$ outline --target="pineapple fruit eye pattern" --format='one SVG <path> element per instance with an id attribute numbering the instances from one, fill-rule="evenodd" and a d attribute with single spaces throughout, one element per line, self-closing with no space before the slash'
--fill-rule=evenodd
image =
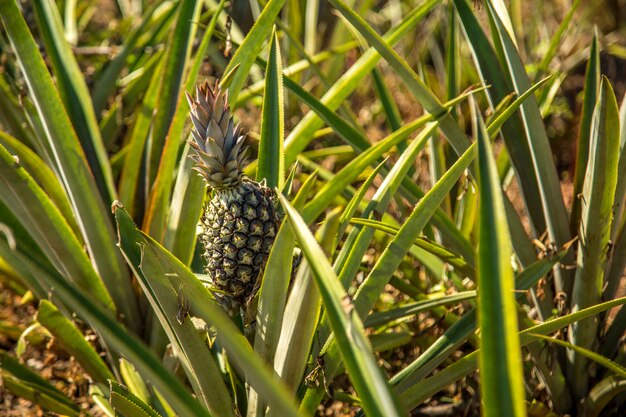
<path id="1" fill-rule="evenodd" d="M 205 250 L 203 256 L 206 262 L 205 271 L 211 279 L 216 299 L 232 317 L 245 307 L 254 294 L 275 237 L 280 220 L 275 205 L 272 191 L 267 187 L 245 176 L 242 172 L 246 165 L 244 141 L 246 137 L 239 126 L 235 126 L 228 104 L 227 92 L 223 92 L 216 83 L 213 87 L 206 81 L 196 88 L 196 97 L 187 94 L 193 126 L 191 146 L 195 152 L 191 157 L 195 163 L 194 169 L 200 173 L 213 192 L 211 200 L 206 204 L 202 221 L 204 228 L 202 239 Z"/>

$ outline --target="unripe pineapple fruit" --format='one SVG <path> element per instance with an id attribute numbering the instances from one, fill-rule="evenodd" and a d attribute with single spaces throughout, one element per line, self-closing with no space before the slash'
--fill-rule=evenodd
<path id="1" fill-rule="evenodd" d="M 196 87 L 196 99 L 187 93 L 193 127 L 194 141 L 189 142 L 195 153 L 191 157 L 195 163 L 194 169 L 200 173 L 213 192 L 211 200 L 206 204 L 202 220 L 204 228 L 202 238 L 205 250 L 203 256 L 207 263 L 205 271 L 209 276 L 215 289 L 215 297 L 229 314 L 234 315 L 244 308 L 255 291 L 277 231 L 279 219 L 274 204 L 272 190 L 245 176 L 242 171 L 246 165 L 244 141 L 245 136 L 239 126 L 235 126 L 228 106 L 227 93 L 221 91 L 217 84 L 213 88 L 206 82 Z"/>

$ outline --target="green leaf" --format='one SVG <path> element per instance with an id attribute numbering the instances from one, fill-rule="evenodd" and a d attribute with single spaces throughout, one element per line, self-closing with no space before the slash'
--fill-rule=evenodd
<path id="1" fill-rule="evenodd" d="M 23 100 L 24 108 L 21 108 L 18 97 L 14 92 L 12 87 L 8 83 L 4 74 L 0 79 L 0 93 L 5 99 L 0 101 L 0 121 L 5 132 L 13 136 L 21 139 L 24 143 L 24 145 L 36 149 L 43 159 L 47 157 L 47 153 L 40 141 L 27 121 L 30 112 L 28 110 L 33 106 Z"/>
<path id="2" fill-rule="evenodd" d="M 548 68 L 562 43 L 562 39 L 565 32 L 568 28 L 575 13 L 581 3 L 581 0 L 575 0 L 568 8 L 567 14 L 565 15 L 558 28 L 551 39 L 547 51 L 543 55 L 542 59 L 537 68 L 537 74 L 543 74 L 547 72 Z M 596 37 L 593 41 L 597 41 Z M 589 67 L 589 61 L 588 63 L 588 69 Z"/>
<path id="3" fill-rule="evenodd" d="M 364 77 L 369 74 L 381 57 L 373 47 L 366 51 L 334 84 L 319 101 L 331 110 L 337 109 L 344 101 L 361 83 Z M 322 121 L 317 115 L 310 111 L 292 130 L 285 141 L 285 161 L 288 166 L 296 160 L 298 154 L 303 150 L 313 138 L 314 133 L 322 126 Z M 384 38 L 390 45 L 394 45 L 427 15 L 430 10 L 441 0 L 428 0 L 407 14 L 401 23 L 391 30 Z"/>
<path id="4" fill-rule="evenodd" d="M 504 100 L 514 90 L 509 79 L 502 70 L 500 65 L 494 65 L 498 58 L 487 36 L 483 30 L 483 24 L 477 18 L 467 0 L 454 0 L 454 4 L 464 29 L 465 35 L 469 45 L 471 53 L 483 85 L 491 86 L 487 91 L 487 98 L 493 107 Z M 539 196 L 539 189 L 532 165 L 527 162 L 531 160 L 531 154 L 527 142 L 519 139 L 524 136 L 524 128 L 519 116 L 509 118 L 502 126 L 503 137 L 514 168 L 517 173 L 524 196 Z M 546 229 L 543 211 L 540 200 L 534 197 L 525 199 L 525 204 L 528 209 L 531 222 L 536 233 L 541 234 Z"/>
<path id="5" fill-rule="evenodd" d="M 38 27 L 54 72 L 58 87 L 59 93 L 86 157 L 91 171 L 104 201 L 108 203 L 112 202 L 116 196 L 115 188 L 106 150 L 104 146 L 91 99 L 84 77 L 70 46 L 66 39 L 60 15 L 54 0 L 44 0 L 33 3 L 33 7 L 38 23 Z"/>
<path id="6" fill-rule="evenodd" d="M 66 415 L 72 417 L 80 417 L 80 412 L 78 406 L 74 404 L 73 406 L 68 406 L 58 401 L 56 398 L 52 397 L 47 393 L 40 390 L 41 386 L 33 386 L 10 376 L 4 375 L 3 378 L 3 387 L 9 391 L 20 397 L 30 401 L 40 406 L 45 410 L 48 410 L 62 415 Z"/>
<path id="7" fill-rule="evenodd" d="M 373 268 L 357 291 L 355 298 L 355 306 L 360 316 L 364 317 L 372 307 L 395 270 L 410 247 L 412 242 L 430 219 L 440 203 L 475 156 L 475 144 L 469 149 L 415 207 L 411 215 L 405 222 L 396 236 L 383 252 Z M 409 145 L 398 164 L 393 169 L 368 206 L 364 215 L 369 216 L 375 210 L 385 210 L 395 190 L 413 162 L 416 151 L 426 143 L 435 124 L 433 124 Z M 339 279 L 345 289 L 351 282 L 371 239 L 374 229 L 355 229 L 353 234 L 349 236 L 335 263 L 335 268 L 340 271 Z M 325 370 L 327 378 L 335 375 L 341 362 L 336 344 L 332 344 L 326 349 L 325 358 L 326 365 Z M 308 410 L 319 402 L 319 397 L 323 394 L 323 390 L 309 389 L 303 401 L 303 407 Z"/>
<path id="8" fill-rule="evenodd" d="M 589 150 L 591 134 L 592 122 L 595 104 L 598 96 L 600 83 L 600 57 L 598 44 L 597 31 L 595 31 L 590 50 L 589 58 L 587 62 L 585 78 L 584 93 L 579 134 L 578 133 L 573 195 L 578 196 L 582 193 L 583 185 L 587 169 L 587 163 L 589 156 Z M 573 234 L 577 233 L 581 219 L 581 207 L 582 201 L 579 197 L 573 199 L 570 221 L 570 227 Z"/>
<path id="9" fill-rule="evenodd" d="M 119 371 L 122 381 L 130 392 L 145 402 L 149 402 L 150 396 L 146 382 L 142 378 L 142 377 L 132 364 L 124 358 L 119 358 Z"/>
<path id="10" fill-rule="evenodd" d="M 257 55 L 259 54 L 266 39 L 270 38 L 274 22 L 286 0 L 269 0 L 258 17 L 242 43 L 233 56 L 224 72 L 227 73 L 236 66 L 240 66 L 229 85 L 229 97 L 234 103 L 248 76 Z"/>
<path id="11" fill-rule="evenodd" d="M 429 113 L 433 114 L 436 119 L 447 113 L 437 99 L 423 82 L 397 53 L 393 51 L 389 44 L 379 35 L 353 10 L 346 4 L 340 0 L 330 0 L 330 2 L 357 30 L 387 61 L 390 65 L 403 80 Z"/>
<path id="12" fill-rule="evenodd" d="M 197 333 L 191 320 L 185 317 L 183 300 L 179 300 L 166 275 L 169 271 L 168 260 L 147 249 L 148 242 L 135 227 L 131 219 L 123 209 L 117 208 L 116 215 L 121 248 L 129 264 L 133 269 L 141 287 L 174 349 L 197 396 L 203 405 L 216 415 L 232 416 L 232 403 L 228 400 L 230 397 L 218 368 L 203 338 Z"/>
<path id="13" fill-rule="evenodd" d="M 269 187 L 282 190 L 285 179 L 285 167 L 283 141 L 284 137 L 284 99 L 282 73 L 282 60 L 277 33 L 274 28 L 269 47 L 269 56 L 266 71 L 266 81 L 262 112 L 262 118 L 258 158 L 257 181 L 266 180 Z"/>
<path id="14" fill-rule="evenodd" d="M 12 223 L 9 219 L 8 223 L 3 223 L 0 227 L 0 271 L 7 275 L 7 283 L 10 284 L 14 281 L 21 285 L 25 286 L 32 292 L 34 296 L 41 299 L 45 298 L 49 295 L 50 287 L 44 281 L 40 275 L 31 271 L 34 269 L 48 271 L 48 273 L 57 275 L 60 279 L 65 280 L 56 271 L 54 267 L 49 263 L 34 242 L 29 242 L 27 233 L 22 229 L 18 223 Z M 0 201 L 0 215 L 3 219 L 3 222 L 7 222 L 7 218 L 13 215 L 9 212 L 4 210 L 5 206 Z M 11 259 L 11 264 L 5 261 Z M 20 230 L 15 230 L 17 225 Z"/>
<path id="15" fill-rule="evenodd" d="M 567 342 L 559 339 L 539 334 L 529 333 L 527 335 L 532 338 L 536 338 L 542 340 L 573 350 L 590 360 L 594 361 L 600 365 L 615 373 L 622 378 L 626 378 L 626 368 L 611 360 L 593 351 Z"/>
<path id="16" fill-rule="evenodd" d="M 178 4 L 178 15 L 169 39 L 166 53 L 164 59 L 164 67 L 156 110 L 156 115 L 151 139 L 148 145 L 149 155 L 148 171 L 149 183 L 155 178 L 166 140 L 173 140 L 178 143 L 179 138 L 168 138 L 168 132 L 176 111 L 182 100 L 182 89 L 184 77 L 191 51 L 192 43 L 197 27 L 196 23 L 190 24 L 190 22 L 197 22 L 202 1 L 185 1 Z"/>
<path id="17" fill-rule="evenodd" d="M 541 80 L 535 84 L 517 98 L 494 117 L 487 127 L 487 132 L 490 138 L 494 138 L 500 129 L 519 108 L 537 89 L 554 80 L 555 75 L 551 75 Z"/>
<path id="18" fill-rule="evenodd" d="M 557 247 L 561 247 L 571 240 L 567 214 L 562 197 L 560 185 L 544 125 L 541 117 L 536 99 L 531 96 L 521 105 L 520 109 L 527 140 L 536 177 L 550 241 L 555 243 Z M 517 49 L 490 2 L 487 2 L 487 8 L 494 29 L 494 37 L 499 45 L 506 60 L 506 70 L 512 81 L 515 91 L 519 94 L 529 89 L 531 85 L 524 66 Z M 556 268 L 555 273 L 555 285 L 557 292 L 564 292 L 569 295 L 571 288 L 571 272 L 562 268 Z M 573 252 L 570 252 L 564 260 L 565 264 L 573 263 Z"/>
<path id="19" fill-rule="evenodd" d="M 456 122 L 432 92 L 403 59 L 397 54 L 386 40 L 379 35 L 355 12 L 348 6 L 340 0 L 330 0 L 330 2 L 368 41 L 382 55 L 397 74 L 405 83 L 411 92 L 424 107 L 427 112 L 433 115 L 438 122 L 440 128 L 459 156 L 469 147 L 470 142 Z"/>
<path id="20" fill-rule="evenodd" d="M 619 113 L 616 99 L 608 79 L 603 76 L 600 88 L 600 93 L 594 110 L 589 147 L 589 156 L 583 188 L 577 264 L 572 300 L 572 311 L 575 312 L 583 308 L 595 305 L 602 300 L 605 268 L 609 246 L 617 174 L 619 150 Z M 575 395 L 580 398 L 587 394 L 589 379 L 587 358 L 575 352 L 570 352 L 570 359 L 573 365 L 569 377 Z M 568 334 L 572 344 L 589 349 L 597 344 L 598 321 L 591 319 L 575 323 Z"/>
<path id="21" fill-rule="evenodd" d="M 610 261 L 607 266 L 606 277 L 606 287 L 604 293 L 604 297 L 609 299 L 614 297 L 622 281 L 622 274 L 626 265 L 626 211 L 624 210 L 626 201 L 626 94 L 620 106 L 620 152 L 618 166 L 616 190 L 615 191 L 615 210 L 613 216 L 613 220 L 611 236 L 611 241 L 613 245 L 610 256 Z M 619 344 L 618 340 L 620 339 L 626 327 L 626 321 L 613 321 L 611 328 L 607 333 L 607 342 L 611 341 L 615 343 L 604 344 L 602 348 L 616 349 Z"/>
<path id="22" fill-rule="evenodd" d="M 304 258 L 293 282 L 288 301 L 286 305 L 281 333 L 274 362 L 274 366 L 278 373 L 291 389 L 296 392 L 302 381 L 311 349 L 317 330 L 321 307 L 320 293 L 311 274 L 311 269 Z M 331 253 L 339 224 L 339 210 L 335 209 L 328 214 L 324 222 L 318 230 L 316 235 L 325 253 Z"/>
<path id="23" fill-rule="evenodd" d="M 416 246 L 434 255 L 451 266 L 456 270 L 472 279 L 476 276 L 474 268 L 475 261 L 473 258 L 467 261 L 461 257 L 450 251 L 443 246 L 422 237 L 417 237 L 412 243 Z M 388 224 L 370 219 L 354 218 L 349 221 L 354 224 L 364 225 L 384 232 L 396 237 L 399 228 Z"/>
<path id="24" fill-rule="evenodd" d="M 254 346 L 256 352 L 269 363 L 273 362 L 276 347 L 279 338 L 282 320 L 285 316 L 284 310 L 290 278 L 292 274 L 293 258 L 292 254 L 295 246 L 295 235 L 287 222 L 283 222 L 276 236 L 267 260 L 259 293 L 259 300 L 256 319 L 257 323 L 266 323 L 262 326 L 257 326 L 256 330 Z M 303 184 L 293 202 L 296 207 L 301 208 L 309 197 L 310 192 L 316 181 L 317 175 L 313 173 Z"/>
<path id="25" fill-rule="evenodd" d="M 63 349 L 67 351 L 70 355 L 74 356 L 83 369 L 87 372 L 94 381 L 104 383 L 108 380 L 115 378 L 94 348 L 86 341 L 82 333 L 51 303 L 43 299 L 39 304 L 37 312 L 36 319 L 42 325 L 51 333 Z"/>
<path id="26" fill-rule="evenodd" d="M 620 127 L 620 153 L 618 167 L 618 181 L 616 187 L 615 197 L 616 201 L 616 211 L 614 215 L 614 220 L 612 230 L 611 237 L 614 242 L 617 240 L 617 236 L 620 232 L 620 228 L 623 228 L 626 223 L 626 212 L 624 208 L 626 200 L 626 93 L 620 105 L 620 117 L 619 121 Z"/>
<path id="27" fill-rule="evenodd" d="M 401 392 L 416 384 L 428 375 L 471 335 L 476 328 L 476 310 L 472 309 L 453 325 L 440 337 L 434 342 L 414 361 L 408 365 L 391 379 L 396 389 Z M 564 253 L 563 251 L 554 257 L 541 259 L 526 267 L 516 278 L 516 288 L 518 297 L 522 297 L 543 277 L 548 273 Z"/>
<path id="28" fill-rule="evenodd" d="M 368 148 L 354 159 L 347 165 L 330 181 L 325 184 L 317 194 L 318 198 L 314 198 L 311 202 L 306 205 L 302 213 L 307 222 L 313 221 L 324 209 L 332 200 L 338 194 L 369 166 L 373 164 L 381 158 L 383 154 L 402 141 L 413 131 L 422 126 L 422 123 L 415 123 L 408 126 L 393 133 L 373 146 Z M 433 130 L 432 127 L 428 131 Z"/>
<path id="29" fill-rule="evenodd" d="M 393 131 L 398 130 L 402 124 L 402 119 L 398 108 L 389 89 L 386 85 L 382 74 L 376 67 L 372 71 L 373 79 L 375 83 L 376 91 L 380 100 L 386 115 L 386 119 L 390 130 Z M 401 148 L 402 151 L 405 150 Z"/>
<path id="30" fill-rule="evenodd" d="M 517 329 L 517 313 L 514 292 L 514 275 L 511 263 L 512 250 L 500 182 L 490 143 L 482 121 L 479 116 L 478 121 L 479 210 L 478 275 L 478 314 L 480 330 L 480 372 L 483 412 L 485 416 L 526 416 L 524 400 L 522 361 Z"/>
<path id="31" fill-rule="evenodd" d="M 604 295 L 605 299 L 614 298 L 622 280 L 622 274 L 626 265 L 626 213 L 625 209 L 626 199 L 626 97 L 625 94 L 620 107 L 620 152 L 618 164 L 617 181 L 615 192 L 615 205 L 613 217 L 611 236 L 612 246 L 606 273 L 606 287 L 604 291 Z M 622 336 L 626 327 L 626 320 L 614 321 L 611 325 L 611 329 L 605 333 L 607 343 L 602 346 L 603 349 L 609 349 L 614 352 L 620 344 L 618 341 Z M 626 311 L 617 313 L 623 315 Z"/>
<path id="32" fill-rule="evenodd" d="M 162 323 L 171 323 L 171 326 L 181 326 L 176 319 L 178 312 L 178 299 L 184 305 L 188 299 L 190 313 L 216 328 L 220 343 L 226 350 L 230 360 L 246 375 L 246 382 L 256 390 L 267 402 L 269 406 L 284 415 L 296 415 L 297 412 L 292 400 L 283 386 L 278 384 L 273 375 L 252 350 L 247 341 L 221 307 L 217 304 L 209 291 L 200 280 L 176 258 L 151 238 L 137 230 L 128 215 L 118 208 L 116 216 L 121 228 L 128 234 L 128 241 L 123 240 L 124 252 L 131 264 L 137 266 L 141 264 L 141 272 L 146 275 L 142 284 L 149 293 L 151 302 Z M 180 339 L 180 346 L 184 347 L 190 341 L 184 338 L 198 337 L 185 331 L 176 332 L 176 338 Z M 215 395 L 211 392 L 212 384 L 202 386 L 207 390 L 207 395 Z M 199 364 L 204 364 L 206 357 L 193 355 L 194 361 L 201 357 Z M 141 249 L 133 244 L 136 238 L 141 244 Z M 188 319 L 184 319 L 183 326 L 191 325 Z M 198 378 L 206 378 L 198 373 Z M 163 387 L 157 387 L 163 392 Z M 174 404 L 167 397 L 169 403 Z M 150 281 L 146 280 L 149 274 Z M 164 295 L 171 292 L 169 296 Z M 132 362 L 137 366 L 136 361 Z"/>
<path id="33" fill-rule="evenodd" d="M 504 30 L 508 36 L 511 40 L 512 44 L 517 48 L 517 41 L 515 33 L 513 29 L 513 25 L 511 19 L 509 15 L 507 6 L 503 0 L 490 0 L 489 2 L 491 6 L 494 13 L 502 23 Z"/>
<path id="34" fill-rule="evenodd" d="M 0 14 L 4 27 L 19 60 L 29 91 L 45 129 L 47 142 L 54 151 L 56 166 L 70 200 L 76 218 L 92 261 L 110 293 L 118 309 L 124 316 L 127 324 L 132 328 L 138 328 L 141 323 L 130 280 L 118 250 L 115 246 L 113 228 L 106 208 L 97 192 L 96 183 L 87 164 L 82 150 L 36 44 L 30 32 L 15 0 L 0 0 Z"/>
<path id="35" fill-rule="evenodd" d="M 369 160 L 371 165 L 392 145 L 402 143 L 412 133 L 434 119 L 433 115 L 425 115 L 407 124 L 380 141 L 374 147 L 370 146 L 365 136 L 336 114 L 286 77 L 285 85 L 297 94 L 346 140 L 352 146 L 363 153 L 343 169 L 342 173 L 338 174 L 324 186 L 324 191 L 317 193 L 319 197 L 310 202 L 302 213 L 305 219 L 309 222 L 319 215 L 338 193 L 344 189 L 366 166 L 362 163 Z M 438 213 L 435 216 L 435 220 L 446 236 L 452 238 L 453 229 L 445 227 L 445 218 Z M 449 101 L 443 105 L 447 108 L 452 107 L 478 90 L 475 90 Z M 424 194 L 416 194 L 415 184 L 406 178 L 402 185 L 407 187 L 417 200 Z M 426 130 L 432 131 L 432 127 Z"/>
<path id="36" fill-rule="evenodd" d="M 342 287 L 324 253 L 315 240 L 304 221 L 284 197 L 280 195 L 281 202 L 286 211 L 291 225 L 302 246 L 303 251 L 311 268 L 332 328 L 351 380 L 360 399 L 365 412 L 370 416 L 398 416 L 402 414 L 398 408 L 381 371 L 378 367 L 363 331 L 363 327 L 355 308 L 346 292 Z"/>
<path id="37" fill-rule="evenodd" d="M 42 188 L 58 208 L 62 216 L 68 223 L 75 234 L 80 238 L 80 231 L 76 223 L 69 200 L 60 182 L 50 167 L 34 152 L 20 141 L 4 132 L 0 131 L 0 145 L 4 146 L 14 155 L 18 158 L 19 162 L 25 169 Z"/>
<path id="38" fill-rule="evenodd" d="M 355 298 L 355 304 L 360 316 L 364 316 L 371 309 L 382 290 L 391 277 L 391 272 L 397 269 L 415 237 L 421 232 L 445 197 L 461 175 L 468 167 L 475 156 L 476 147 L 474 143 L 454 164 L 425 196 L 418 203 L 411 214 L 403 224 L 395 237 L 383 252 L 378 260 L 357 291 Z"/>
<path id="39" fill-rule="evenodd" d="M 160 212 L 156 217 L 163 216 L 167 213 L 167 225 L 163 242 L 165 247 L 186 264 L 190 264 L 196 243 L 196 228 L 202 209 L 205 194 L 206 184 L 199 175 L 192 170 L 193 162 L 188 156 L 190 151 L 189 144 L 185 143 L 178 167 L 178 171 L 171 198 L 171 202 L 167 202 L 173 177 L 164 173 L 173 171 L 178 160 L 178 149 L 180 145 L 175 141 L 168 141 L 162 158 L 160 171 L 163 175 L 158 174 L 155 184 L 155 190 L 160 190 L 159 194 L 154 194 L 155 200 L 163 202 L 155 208 Z M 205 55 L 210 43 L 219 17 L 227 0 L 221 0 L 215 10 L 198 48 L 185 84 L 185 91 L 193 90 Z M 170 137 L 178 137 L 182 134 L 187 118 L 188 107 L 183 104 L 178 107 L 169 133 Z"/>
<path id="40" fill-rule="evenodd" d="M 616 375 L 610 375 L 602 380 L 593 387 L 585 400 L 584 407 L 585 412 L 588 416 L 593 417 L 599 416 L 602 410 L 618 395 L 626 391 L 626 379 Z"/>
<path id="41" fill-rule="evenodd" d="M 413 385 L 399 396 L 409 410 L 413 408 L 450 384 L 468 375 L 476 369 L 478 362 L 479 351 L 475 351 L 432 376 L 424 379 Z M 554 319 L 525 330 L 520 333 L 520 342 L 522 347 L 536 340 L 526 333 L 547 335 L 567 326 L 577 321 L 591 317 L 614 307 L 626 304 L 626 297 L 603 303 L 563 316 Z"/>
<path id="42" fill-rule="evenodd" d="M 319 53 L 305 59 L 301 59 L 283 69 L 283 76 L 288 77 L 294 77 L 298 74 L 308 69 L 313 65 L 327 61 L 339 55 L 343 55 L 356 47 L 356 42 L 350 41 Z M 237 109 L 241 107 L 255 96 L 261 93 L 265 86 L 265 80 L 260 80 L 241 91 L 236 101 L 230 101 L 231 108 Z M 228 86 L 227 82 L 223 80 L 223 85 Z M 259 59 L 257 56 L 257 63 Z"/>
<path id="43" fill-rule="evenodd" d="M 159 59 L 152 70 L 152 75 L 148 86 L 142 100 L 134 122 L 129 134 L 125 140 L 126 146 L 125 145 L 126 152 L 120 176 L 118 189 L 119 191 L 119 199 L 128 209 L 131 214 L 135 214 L 138 205 L 136 200 L 139 186 L 146 187 L 144 178 L 140 178 L 140 174 L 145 157 L 144 153 L 146 143 L 153 130 L 152 126 L 159 95 L 161 81 L 164 69 L 164 61 Z"/>
<path id="44" fill-rule="evenodd" d="M 9 355 L 7 352 L 0 350 L 0 368 L 4 387 L 19 396 L 30 400 L 41 406 L 45 409 L 70 416 L 79 416 L 79 407 L 59 390 L 39 375 L 26 366 L 21 364 L 17 359 Z"/>
<path id="45" fill-rule="evenodd" d="M 120 413 L 125 417 L 160 417 L 162 416 L 149 405 L 145 403 L 142 399 L 134 395 L 123 386 L 113 381 L 110 381 L 110 400 L 111 406 L 115 409 L 116 413 Z"/>
<path id="46" fill-rule="evenodd" d="M 334 130 L 350 145 L 357 149 L 364 150 L 370 146 L 369 142 L 363 133 L 361 132 L 335 112 L 314 97 L 296 82 L 289 77 L 284 77 L 285 86 L 293 92 Z"/>
<path id="47" fill-rule="evenodd" d="M 131 333 L 116 321 L 113 315 L 91 299 L 87 298 L 84 292 L 55 274 L 42 269 L 33 264 L 28 257 L 12 250 L 3 239 L 0 239 L 0 257 L 11 256 L 12 265 L 18 265 L 21 275 L 30 282 L 45 282 L 47 287 L 54 288 L 54 296 L 70 310 L 74 312 L 98 331 L 108 348 L 113 352 L 118 352 L 134 364 L 145 380 L 149 380 L 152 385 L 162 393 L 164 397 L 180 415 L 190 416 L 210 416 L 181 384 L 161 363 L 150 350 Z"/>
<path id="48" fill-rule="evenodd" d="M 306 53 L 311 54 L 315 52 L 318 35 L 319 26 L 318 21 L 320 2 L 319 0 L 314 0 L 305 2 L 305 11 L 304 20 L 305 24 L 304 35 L 304 45 Z"/>
<path id="49" fill-rule="evenodd" d="M 153 128 L 147 144 L 147 182 L 150 192 L 145 217 L 143 221 L 144 229 L 161 242 L 164 236 L 166 223 L 166 197 L 171 194 L 172 177 L 178 148 L 180 144 L 180 136 L 186 119 L 183 115 L 187 105 L 182 98 L 185 76 L 197 27 L 198 18 L 202 4 L 200 0 L 180 2 L 175 26 L 169 39 L 164 59 L 163 73 L 160 85 L 155 114 Z"/>
<path id="50" fill-rule="evenodd" d="M 0 145 L 0 179 L 4 192 L 0 193 L 0 199 L 10 210 L 57 271 L 68 281 L 83 289 L 93 301 L 114 311 L 115 307 L 112 299 L 100 278 L 90 262 L 82 246 L 57 208 L 48 197 L 17 162 L 4 148 Z"/>
<path id="51" fill-rule="evenodd" d="M 458 95 L 459 83 L 459 78 L 461 69 L 460 52 L 458 45 L 459 40 L 457 18 L 456 16 L 453 2 L 448 2 L 448 23 L 448 28 L 446 50 L 446 98 L 449 99 Z"/>
<path id="52" fill-rule="evenodd" d="M 414 333 L 404 330 L 398 331 L 386 331 L 370 335 L 369 340 L 374 351 L 381 352 L 387 351 L 410 344 L 414 336 Z"/>
<path id="53" fill-rule="evenodd" d="M 286 303 L 290 283 L 294 273 L 292 269 L 294 262 L 293 254 L 295 245 L 295 236 L 288 222 L 283 221 L 274 241 L 268 258 L 266 262 L 258 295 L 258 302 L 256 310 L 256 325 L 254 341 L 254 350 L 262 358 L 265 363 L 274 363 L 278 360 L 275 357 L 278 348 L 279 340 L 284 331 L 283 326 L 295 319 L 294 315 L 285 313 Z M 293 202 L 296 207 L 301 208 L 309 197 L 318 175 L 314 172 L 302 185 Z M 249 415 L 254 415 L 252 409 L 256 414 L 263 413 L 264 405 L 259 399 L 256 391 L 250 389 L 248 396 Z M 289 380 L 285 379 L 280 371 L 280 365 L 276 364 L 274 366 L 283 381 L 295 390 Z M 308 356 L 310 344 L 305 352 Z M 305 331 L 299 335 L 305 337 Z M 298 368 L 290 368 L 292 372 Z M 289 353 L 295 354 L 296 350 Z"/>
<path id="54" fill-rule="evenodd" d="M 197 227 L 202 213 L 206 192 L 206 183 L 203 179 L 193 168 L 194 162 L 189 156 L 191 149 L 187 143 L 183 150 L 180 163 L 178 168 L 170 205 L 168 209 L 168 221 L 163 244 L 168 249 L 187 266 L 191 263 L 197 240 Z"/>
<path id="55" fill-rule="evenodd" d="M 107 99 L 114 91 L 117 86 L 118 79 L 131 54 L 137 45 L 142 35 L 149 31 L 152 21 L 152 17 L 157 7 L 168 7 L 173 10 L 174 3 L 167 3 L 153 3 L 144 13 L 140 21 L 124 38 L 124 42 L 119 53 L 108 62 L 101 73 L 97 75 L 97 77 L 93 91 L 93 105 L 96 116 L 99 117 L 102 112 L 105 108 Z"/>
<path id="56" fill-rule="evenodd" d="M 398 189 L 413 164 L 419 152 L 425 145 L 431 134 L 436 127 L 436 123 L 432 123 L 423 130 L 408 146 L 376 192 L 361 214 L 364 217 L 371 217 L 375 215 L 375 211 L 379 213 L 384 213 L 391 201 L 392 196 Z M 356 227 L 350 233 L 346 240 L 342 249 L 336 257 L 334 268 L 339 274 L 339 278 L 344 288 L 348 288 L 357 271 L 374 233 L 373 229 Z M 348 207 L 345 211 L 353 209 Z"/>
<path id="57" fill-rule="evenodd" d="M 458 303 L 465 300 L 471 299 L 476 297 L 476 291 L 465 291 L 460 293 L 447 296 L 438 297 L 406 304 L 396 308 L 370 314 L 364 322 L 365 327 L 376 327 L 387 324 L 395 320 L 415 315 L 420 312 L 427 311 L 439 306 Z"/>
<path id="58" fill-rule="evenodd" d="M 336 244 L 342 239 L 349 224 L 352 221 L 357 209 L 362 202 L 367 192 L 375 179 L 379 174 L 381 170 L 387 162 L 387 158 L 375 167 L 365 181 L 361 185 L 347 205 L 339 220 L 340 224 L 336 240 Z"/>

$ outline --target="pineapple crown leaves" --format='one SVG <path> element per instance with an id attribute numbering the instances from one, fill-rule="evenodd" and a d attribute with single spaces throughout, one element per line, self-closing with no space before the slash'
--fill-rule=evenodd
<path id="1" fill-rule="evenodd" d="M 192 132 L 194 140 L 189 143 L 195 153 L 191 157 L 195 163 L 194 169 L 200 173 L 205 180 L 213 189 L 220 190 L 234 187 L 239 184 L 243 176 L 243 168 L 246 164 L 244 143 L 245 135 L 239 125 L 235 126 L 228 104 L 228 93 L 222 91 L 217 82 L 212 88 L 208 81 L 196 86 L 196 99 L 186 92 L 186 96 L 190 107 L 190 113 L 193 126 Z"/>

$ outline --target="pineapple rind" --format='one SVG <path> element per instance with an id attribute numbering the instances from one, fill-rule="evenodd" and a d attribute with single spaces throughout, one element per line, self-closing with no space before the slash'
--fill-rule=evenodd
<path id="1" fill-rule="evenodd" d="M 257 286 L 257 282 L 269 255 L 278 227 L 276 210 L 270 189 L 244 177 L 240 185 L 232 189 L 218 190 L 207 205 L 203 219 L 204 229 L 203 239 L 205 250 L 203 256 L 207 262 L 206 272 L 211 277 L 213 286 L 222 293 L 217 297 L 219 302 L 228 299 L 227 310 L 245 306 Z"/>
<path id="2" fill-rule="evenodd" d="M 191 157 L 195 162 L 194 170 L 200 173 L 215 194 L 206 205 L 203 218 L 204 232 L 202 238 L 205 248 L 204 257 L 207 263 L 205 271 L 210 277 L 216 299 L 230 315 L 234 315 L 245 309 L 259 286 L 259 280 L 273 244 L 279 222 L 272 191 L 263 184 L 255 182 L 244 176 L 243 169 L 246 165 L 244 144 L 245 136 L 239 126 L 235 126 L 228 105 L 227 94 L 219 89 L 217 83 L 213 88 L 206 82 L 196 88 L 196 99 L 187 94 L 193 126 L 191 146 L 195 152 Z"/>

